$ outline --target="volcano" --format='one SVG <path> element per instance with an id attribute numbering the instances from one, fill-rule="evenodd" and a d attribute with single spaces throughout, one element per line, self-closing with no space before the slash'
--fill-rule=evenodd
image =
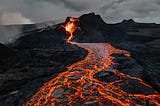
<path id="1" fill-rule="evenodd" d="M 27 35 L 18 38 L 14 43 L 4 46 L 16 52 L 16 56 L 13 60 L 15 64 L 7 64 L 11 58 L 5 56 L 5 59 L 9 58 L 8 61 L 5 61 L 9 68 L 2 71 L 1 78 L 2 79 L 0 92 L 0 105 L 9 106 L 63 106 L 113 106 L 111 105 L 120 106 L 140 106 L 142 105 L 147 106 L 151 105 L 156 106 L 160 105 L 160 88 L 159 57 L 160 51 L 159 47 L 160 31 L 159 33 L 160 25 L 152 23 L 148 24 L 144 23 L 138 23 L 133 20 L 125 20 L 121 23 L 113 24 L 108 24 L 104 22 L 100 15 L 96 15 L 92 13 L 82 15 L 78 18 L 68 17 L 64 23 L 61 23 L 55 26 L 46 27 L 33 31 Z"/>

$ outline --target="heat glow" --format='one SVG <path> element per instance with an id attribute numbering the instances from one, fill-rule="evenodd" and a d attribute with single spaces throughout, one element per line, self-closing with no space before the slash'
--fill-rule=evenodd
<path id="1" fill-rule="evenodd" d="M 152 87 L 144 82 L 141 78 L 138 78 L 125 74 L 118 70 L 112 68 L 111 65 L 114 64 L 113 59 L 116 58 L 110 55 L 115 54 L 122 54 L 127 57 L 130 57 L 131 55 L 128 51 L 117 49 L 107 43 L 80 43 L 74 42 L 76 45 L 85 49 L 89 52 L 88 53 L 87 57 L 83 60 L 73 64 L 72 65 L 68 67 L 66 71 L 61 73 L 55 78 L 45 83 L 33 97 L 23 105 L 26 106 L 145 106 L 149 105 L 154 106 L 160 106 L 160 96 L 155 90 L 153 94 L 148 95 L 140 94 L 130 94 L 120 88 L 124 85 L 127 85 L 129 80 L 133 80 L 137 81 L 143 86 L 144 86 L 149 89 L 152 89 Z M 119 78 L 115 81 L 111 82 L 103 82 L 96 79 L 94 77 L 95 74 L 102 71 L 103 70 L 110 71 L 114 72 L 114 74 Z M 67 42 L 73 44 L 73 42 L 69 41 L 73 38 L 73 32 L 78 28 L 79 28 L 76 24 L 76 22 L 80 20 L 74 18 L 70 18 L 70 21 L 60 27 L 66 28 L 65 29 L 70 35 L 70 36 L 67 40 Z M 114 84 L 119 83 L 118 86 Z M 141 102 L 137 101 L 140 100 Z"/>
<path id="2" fill-rule="evenodd" d="M 63 27 L 66 31 L 66 33 L 67 31 L 70 35 L 68 39 L 67 38 L 67 42 L 71 42 L 70 41 L 73 37 L 73 32 L 75 32 L 75 30 L 80 29 L 75 23 L 79 21 L 79 19 L 77 18 L 69 18 L 69 22 L 68 22 L 64 25 L 60 26 Z"/>

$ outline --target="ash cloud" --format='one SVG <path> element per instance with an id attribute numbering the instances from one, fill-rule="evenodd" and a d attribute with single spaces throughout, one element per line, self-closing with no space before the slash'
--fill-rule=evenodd
<path id="1" fill-rule="evenodd" d="M 1 25 L 10 24 L 25 24 L 36 23 L 53 20 L 64 21 L 67 16 L 74 16 L 76 17 L 89 12 L 95 12 L 96 14 L 100 14 L 104 20 L 108 23 L 113 23 L 120 22 L 124 19 L 133 19 L 136 21 L 141 22 L 152 23 L 157 22 L 155 23 L 160 23 L 160 1 L 158 0 L 0 0 L 0 23 Z M 2 38 L 4 37 L 0 37 L 0 41 Z"/>
<path id="2" fill-rule="evenodd" d="M 83 14 L 87 12 L 94 12 L 101 15 L 106 22 L 118 22 L 123 20 L 124 19 L 134 18 L 136 21 L 149 22 L 155 22 L 160 23 L 160 11 L 160 1 L 158 0 L 0 0 L 0 24 L 11 24 L 15 23 L 16 24 L 21 24 L 23 21 L 24 23 L 29 22 L 27 23 L 36 22 L 34 23 L 41 22 L 51 20 L 63 20 L 68 16 L 78 16 Z M 4 14 L 19 14 L 22 16 L 20 20 L 18 17 L 17 20 L 10 18 L 6 18 L 6 20 L 2 18 Z"/>
<path id="3" fill-rule="evenodd" d="M 0 23 L 4 25 L 17 24 L 32 24 L 32 21 L 22 16 L 22 14 L 18 13 L 6 12 L 8 13 L 2 13 L 0 16 Z"/>

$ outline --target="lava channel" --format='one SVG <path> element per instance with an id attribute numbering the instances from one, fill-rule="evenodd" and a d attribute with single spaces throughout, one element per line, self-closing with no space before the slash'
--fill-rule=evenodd
<path id="1" fill-rule="evenodd" d="M 60 27 L 63 27 L 70 35 L 70 36 L 67 40 L 68 43 L 75 44 L 80 47 L 86 49 L 88 52 L 88 54 L 84 60 L 75 63 L 68 67 L 66 71 L 61 73 L 55 78 L 45 83 L 44 84 L 34 96 L 23 105 L 26 106 L 145 106 L 149 105 L 156 106 L 160 105 L 160 94 L 155 91 L 154 91 L 151 86 L 145 83 L 141 78 L 137 78 L 123 73 L 122 72 L 111 67 L 111 65 L 116 64 L 112 61 L 115 57 L 112 56 L 112 54 L 121 54 L 129 58 L 131 55 L 128 51 L 117 49 L 112 46 L 108 43 L 82 43 L 72 42 L 71 40 L 73 36 L 73 32 L 78 28 L 80 28 L 76 25 L 76 21 L 80 21 L 76 18 L 70 18 L 70 21 Z M 132 80 L 137 81 L 140 85 L 144 86 L 148 89 L 149 89 L 153 90 L 153 95 L 152 93 L 147 95 L 140 93 L 137 94 L 133 93 L 129 93 L 121 88 L 121 86 L 126 85 L 131 82 L 127 80 Z M 102 74 L 115 76 L 115 78 L 113 77 L 107 81 L 101 81 L 94 77 L 96 74 L 102 72 L 106 72 Z M 116 83 L 120 83 L 118 85 L 114 84 Z"/>

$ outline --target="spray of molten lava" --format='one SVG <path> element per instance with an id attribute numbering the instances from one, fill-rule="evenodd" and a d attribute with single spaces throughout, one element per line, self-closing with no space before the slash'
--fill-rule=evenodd
<path id="1" fill-rule="evenodd" d="M 118 70 L 112 68 L 111 65 L 115 63 L 113 61 L 114 57 L 110 55 L 113 54 L 122 54 L 127 57 L 130 57 L 130 53 L 124 50 L 120 50 L 113 47 L 110 44 L 106 43 L 73 43 L 89 51 L 87 57 L 83 60 L 73 64 L 73 65 L 69 66 L 67 70 L 66 71 L 61 73 L 55 78 L 44 84 L 40 89 L 25 105 L 28 106 L 84 106 L 144 106 L 151 105 L 156 106 L 160 105 L 160 95 L 155 91 L 152 92 L 154 93 L 149 95 L 129 93 L 121 89 L 122 85 L 127 85 L 129 82 L 129 80 L 133 80 L 138 82 L 140 84 L 148 89 L 152 89 L 152 87 L 151 87 L 142 80 L 138 78 L 125 74 Z M 110 82 L 103 82 L 98 80 L 94 78 L 94 75 L 100 72 L 103 70 L 107 71 L 105 72 L 113 73 L 119 78 L 114 81 Z M 78 19 L 70 18 L 70 21 L 62 26 L 68 33 L 69 31 L 70 37 L 66 41 L 72 44 L 71 40 L 73 36 L 73 32 L 78 28 L 76 25 L 76 21 L 78 21 Z"/>
<path id="2" fill-rule="evenodd" d="M 70 35 L 68 39 L 67 38 L 67 42 L 68 42 L 72 43 L 70 41 L 73 37 L 73 32 L 75 32 L 75 30 L 79 29 L 79 28 L 76 23 L 77 22 L 80 20 L 77 18 L 69 18 L 69 20 L 66 24 L 61 26 L 62 27 L 68 32 L 69 32 Z"/>

